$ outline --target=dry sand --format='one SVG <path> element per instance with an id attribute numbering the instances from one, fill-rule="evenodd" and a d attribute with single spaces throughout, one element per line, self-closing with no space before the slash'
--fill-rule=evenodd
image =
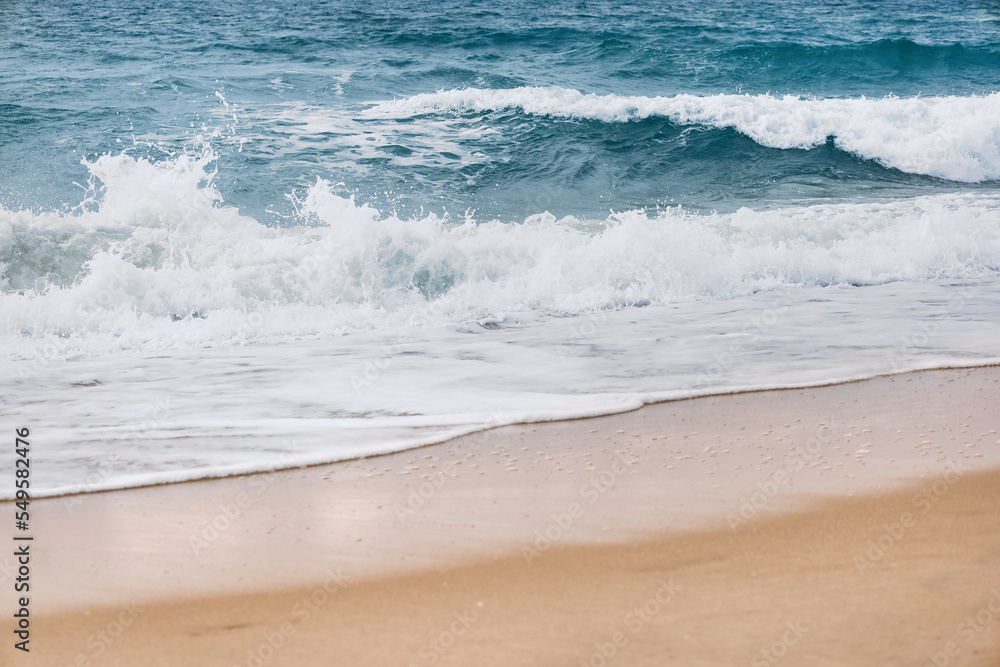
<path id="1" fill-rule="evenodd" d="M 403 454 L 295 471 L 35 502 L 37 565 L 32 663 L 50 665 L 581 665 L 777 665 L 1000 665 L 1000 436 L 996 435 L 1000 368 L 922 372 L 822 388 L 721 396 L 651 406 L 632 413 L 589 420 L 504 428 Z M 10 664 L 24 664 L 6 642 L 0 653 Z"/>

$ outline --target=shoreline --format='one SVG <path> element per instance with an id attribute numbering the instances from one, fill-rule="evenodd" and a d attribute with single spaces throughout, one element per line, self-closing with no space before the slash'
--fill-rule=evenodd
<path id="1" fill-rule="evenodd" d="M 286 467 L 236 469 L 228 471 L 207 472 L 203 475 L 158 481 L 126 483 L 122 485 L 80 490 L 72 490 L 60 488 L 43 492 L 33 498 L 61 498 L 210 481 L 260 474 L 264 475 L 369 460 L 446 444 L 457 439 L 471 437 L 500 428 L 571 422 L 628 414 L 653 406 L 684 401 L 748 394 L 815 389 L 846 385 L 884 378 L 905 376 L 918 373 L 991 368 L 1000 368 L 1000 361 L 993 360 L 987 362 L 940 366 L 936 365 L 897 372 L 893 371 L 813 383 L 751 387 L 741 387 L 702 394 L 654 399 L 631 408 L 616 411 L 529 421 L 515 421 L 508 423 L 486 425 L 458 435 L 450 435 L 421 444 L 376 453 L 333 460 L 325 460 L 290 465 Z M 14 498 L 3 498 L 0 503 L 13 502 Z"/>
<path id="2" fill-rule="evenodd" d="M 516 572 L 551 571 L 571 593 L 574 610 L 600 607 L 587 581 L 618 605 L 614 576 L 634 553 L 678 567 L 704 566 L 738 590 L 747 571 L 725 564 L 794 539 L 795 532 L 768 526 L 809 526 L 818 543 L 801 543 L 812 555 L 846 540 L 845 516 L 855 525 L 887 503 L 906 504 L 915 487 L 958 476 L 936 507 L 950 506 L 969 536 L 939 518 L 917 525 L 936 525 L 906 568 L 931 558 L 945 569 L 952 558 L 972 562 L 977 584 L 987 580 L 1000 564 L 1000 546 L 975 542 L 999 534 L 1000 440 L 993 412 L 1000 393 L 1000 366 L 894 375 L 824 387 L 717 395 L 649 405 L 635 411 L 587 419 L 500 427 L 414 450 L 346 462 L 237 477 L 34 500 L 32 506 L 38 552 L 33 563 L 33 614 L 65 640 L 40 630 L 37 638 L 69 665 L 89 636 L 135 605 L 149 630 L 130 633 L 101 659 L 107 664 L 143 664 L 129 646 L 196 647 L 214 660 L 246 664 L 238 655 L 266 619 L 284 618 L 289 600 L 333 582 L 346 601 L 330 622 L 356 619 L 358 635 L 379 655 L 397 643 L 385 623 L 428 628 L 395 615 L 390 603 L 401 580 L 414 591 L 440 587 L 442 573 L 464 573 L 471 591 L 489 588 L 495 568 L 506 568 L 510 592 L 523 585 Z M 510 606 L 489 637 L 475 645 L 495 651 L 536 595 L 522 590 L 522 597 L 495 590 Z M 268 664 L 314 664 L 332 648 L 305 631 L 309 619 L 301 619 L 304 654 L 289 650 Z M 786 574 L 807 590 L 815 573 L 793 557 L 797 547 L 784 554 Z M 409 613 L 431 617 L 443 609 L 414 592 Z M 540 579 L 543 608 L 570 604 Z M 492 664 L 482 656 L 455 652 L 455 664 Z M 542 654 L 567 650 L 536 640 L 526 642 Z M 186 617 L 199 618 L 202 628 L 176 635 Z M 362 590 L 383 601 L 377 615 Z M 565 626 L 595 629 L 585 618 Z M 691 625 L 685 611 L 670 623 Z M 212 646 L 199 645 L 202 637 L 214 636 Z M 622 664 L 654 664 L 637 658 Z"/>

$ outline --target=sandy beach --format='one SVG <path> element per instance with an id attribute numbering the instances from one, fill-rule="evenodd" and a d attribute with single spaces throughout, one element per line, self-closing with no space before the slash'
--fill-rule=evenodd
<path id="1" fill-rule="evenodd" d="M 631 413 L 585 420 L 505 427 L 401 454 L 274 473 L 34 501 L 36 549 L 32 659 L 47 665 L 663 665 L 993 665 L 1000 664 L 1000 444 L 995 415 L 1000 392 L 1000 367 L 918 372 L 826 387 L 717 396 L 652 405 Z"/>
<path id="2" fill-rule="evenodd" d="M 8 538 L 0 559 L 0 667 L 1000 667 L 1000 2 L 761 1 L 345 2 L 56 0 L 0 3 L 0 415 L 7 434 L 0 498 Z"/>

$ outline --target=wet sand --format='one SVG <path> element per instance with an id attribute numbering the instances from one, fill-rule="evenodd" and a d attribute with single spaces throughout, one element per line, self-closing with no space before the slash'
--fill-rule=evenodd
<path id="1" fill-rule="evenodd" d="M 1000 473 L 981 473 L 948 483 L 932 509 L 922 514 L 913 498 L 935 493 L 932 481 L 898 493 L 830 502 L 820 509 L 760 521 L 740 529 L 700 532 L 626 544 L 555 546 L 530 562 L 516 555 L 421 573 L 354 582 L 342 570 L 314 586 L 239 596 L 212 597 L 137 606 L 133 621 L 127 608 L 42 619 L 36 641 L 62 665 L 94 652 L 86 643 L 95 632 L 118 633 L 122 618 L 130 622 L 94 665 L 573 665 L 869 665 L 937 665 L 1000 665 Z"/>
<path id="2" fill-rule="evenodd" d="M 994 414 L 1000 398 L 1000 368 L 921 372 L 829 387 L 711 397 L 649 406 L 636 412 L 588 420 L 508 427 L 401 454 L 272 474 L 36 501 L 37 549 L 34 658 L 46 664 L 194 665 L 465 664 L 772 664 L 1000 664 L 1000 552 L 1000 445 Z M 7 645 L 0 656 L 15 659 Z"/>

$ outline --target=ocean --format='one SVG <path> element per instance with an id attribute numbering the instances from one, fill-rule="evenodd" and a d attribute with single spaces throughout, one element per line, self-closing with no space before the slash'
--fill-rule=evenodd
<path id="1" fill-rule="evenodd" d="M 1000 362 L 1000 5 L 996 2 L 552 2 L 260 2 L 13 1 L 0 6 L 0 411 L 9 428 L 31 428 L 33 490 L 40 495 L 107 489 L 318 463 L 407 449 L 492 426 L 608 414 L 660 400 L 751 389 L 816 385 L 909 370 Z"/>

